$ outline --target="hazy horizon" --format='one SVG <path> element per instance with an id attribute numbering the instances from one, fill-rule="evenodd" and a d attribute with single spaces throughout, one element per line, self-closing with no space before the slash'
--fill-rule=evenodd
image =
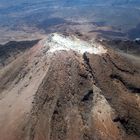
<path id="1" fill-rule="evenodd" d="M 6 40 L 6 36 L 8 36 L 3 33 L 6 31 L 16 31 L 16 34 L 22 34 L 22 36 L 26 36 L 26 34 L 37 32 L 45 34 L 45 33 L 57 31 L 56 25 L 61 25 L 70 23 L 87 25 L 87 23 L 94 23 L 98 28 L 90 27 L 90 32 L 98 32 L 104 35 L 104 31 L 108 37 L 113 35 L 113 38 L 119 38 L 123 37 L 124 38 L 134 39 L 140 37 L 140 17 L 139 19 L 140 11 L 140 0 L 107 0 L 109 1 L 101 0 L 71 0 L 73 1 L 65 0 L 60 1 L 56 0 L 36 0 L 32 1 L 26 0 L 18 1 L 20 0 L 0 0 L 0 32 L 3 36 L 2 35 L 3 40 Z M 101 29 L 104 28 L 109 28 L 109 32 L 107 32 Z M 51 27 L 54 27 L 53 31 L 52 31 Z"/>

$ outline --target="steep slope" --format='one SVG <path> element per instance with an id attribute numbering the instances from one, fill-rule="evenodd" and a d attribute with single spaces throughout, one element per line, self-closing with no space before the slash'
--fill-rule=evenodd
<path id="1" fill-rule="evenodd" d="M 136 40 L 132 41 L 128 40 L 125 41 L 121 40 L 110 40 L 106 41 L 108 40 L 103 40 L 102 43 L 107 46 L 111 48 L 113 48 L 117 50 L 119 50 L 128 54 L 132 54 L 138 56 L 140 55 L 140 40 Z"/>
<path id="2" fill-rule="evenodd" d="M 92 40 L 84 41 L 72 35 L 63 35 L 55 33 L 48 36 L 43 40 L 42 40 L 28 51 L 9 64 L 0 71 L 0 80 L 2 81 L 0 84 L 0 139 L 3 140 L 56 140 L 136 140 L 140 138 L 140 100 L 139 96 L 140 90 L 140 73 L 129 61 L 112 50 Z"/>
<path id="3" fill-rule="evenodd" d="M 39 40 L 35 40 L 31 41 L 22 41 L 18 42 L 14 41 L 11 41 L 3 45 L 0 45 L 0 68 L 6 65 L 11 62 L 22 53 L 23 53 L 27 50 L 28 50 L 36 44 Z"/>

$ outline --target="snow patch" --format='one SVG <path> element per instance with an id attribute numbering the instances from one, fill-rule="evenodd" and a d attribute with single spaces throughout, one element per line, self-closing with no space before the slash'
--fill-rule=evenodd
<path id="1" fill-rule="evenodd" d="M 56 33 L 49 35 L 45 41 L 44 47 L 47 47 L 48 52 L 55 53 L 53 52 L 62 51 L 68 51 L 72 50 L 77 52 L 83 54 L 86 52 L 90 53 L 91 54 L 99 54 L 99 55 L 107 52 L 107 51 L 104 47 L 99 44 L 95 43 L 91 43 L 91 44 L 85 41 L 79 39 L 74 36 L 66 36 L 59 34 Z"/>

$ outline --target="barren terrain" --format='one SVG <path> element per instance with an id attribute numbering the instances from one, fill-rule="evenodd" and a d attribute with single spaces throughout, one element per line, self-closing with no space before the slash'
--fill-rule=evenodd
<path id="1" fill-rule="evenodd" d="M 18 49 L 23 53 L 12 53 L 12 56 L 4 58 L 5 64 L 1 66 L 0 73 L 0 140 L 136 140 L 140 139 L 140 72 L 138 68 L 139 63 L 132 63 L 130 56 L 129 58 L 115 51 L 106 44 L 98 42 L 97 41 L 73 34 L 63 34 L 55 33 L 48 35 L 37 43 L 33 42 L 26 42 L 26 45 L 30 48 Z M 14 45 L 21 48 L 23 43 L 16 42 Z M 4 59 L 0 56 L 0 60 Z M 18 50 L 17 48 L 14 52 Z"/>

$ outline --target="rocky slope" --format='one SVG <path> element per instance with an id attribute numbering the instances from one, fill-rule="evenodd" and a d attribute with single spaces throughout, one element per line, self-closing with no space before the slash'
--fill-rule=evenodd
<path id="1" fill-rule="evenodd" d="M 139 95 L 140 91 L 140 71 L 130 61 L 112 50 L 92 40 L 82 40 L 72 35 L 63 35 L 55 33 L 48 36 L 12 61 L 12 62 L 0 69 L 0 140 L 79 140 L 135 140 L 140 139 L 140 99 Z"/>
<path id="2" fill-rule="evenodd" d="M 15 59 L 24 52 L 34 46 L 39 40 L 35 40 L 33 41 L 19 41 L 21 42 L 12 41 L 3 45 L 0 45 L 0 67 L 2 67 L 6 65 Z"/>
<path id="3" fill-rule="evenodd" d="M 140 54 L 140 40 L 134 40 L 132 41 L 128 40 L 124 41 L 120 40 L 110 40 L 106 41 L 108 40 L 103 40 L 102 42 L 104 45 L 114 49 L 117 50 L 124 52 L 128 54 L 132 54 L 136 56 L 139 56 Z"/>

